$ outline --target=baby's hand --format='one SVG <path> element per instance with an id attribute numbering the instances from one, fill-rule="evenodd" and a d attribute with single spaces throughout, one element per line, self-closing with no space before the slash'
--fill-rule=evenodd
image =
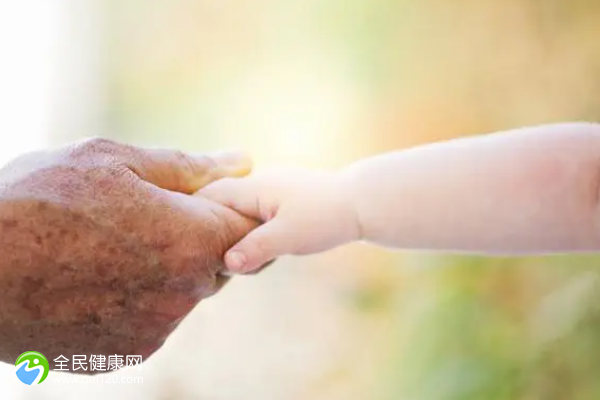
<path id="1" fill-rule="evenodd" d="M 201 195 L 264 223 L 249 234 L 226 253 L 225 260 L 227 267 L 234 272 L 249 272 L 279 256 L 287 254 L 301 255 L 321 252 L 360 238 L 359 222 L 350 197 L 340 175 L 333 173 L 317 172 L 303 170 L 255 174 L 245 178 L 226 178 L 213 183 L 200 191 Z"/>

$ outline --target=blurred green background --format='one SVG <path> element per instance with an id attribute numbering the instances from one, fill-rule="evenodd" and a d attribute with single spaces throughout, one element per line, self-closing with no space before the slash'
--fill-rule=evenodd
<path id="1" fill-rule="evenodd" d="M 517 0 L 414 1 L 400 0 L 235 0 L 224 2 L 181 0 L 166 2 L 112 1 L 107 10 L 110 83 L 109 110 L 110 131 L 118 139 L 180 147 L 193 151 L 238 147 L 254 153 L 258 168 L 277 165 L 332 167 L 378 152 L 432 141 L 532 124 L 600 118 L 600 3 L 595 1 Z M 351 329 L 354 342 L 320 374 L 303 383 L 305 391 L 299 398 L 458 400 L 591 400 L 600 398 L 600 296 L 596 257 L 501 259 L 388 253 L 358 246 L 321 257 L 294 260 L 294 266 L 325 277 L 336 294 L 328 298 L 336 312 L 348 315 L 336 331 L 342 336 Z M 265 307 L 285 307 L 273 291 Z M 272 267 L 285 277 L 286 260 Z M 305 296 L 311 296 L 311 283 L 304 283 Z M 270 283 L 292 287 L 294 280 Z M 327 340 L 318 333 L 312 340 Z M 311 371 L 310 359 L 303 368 Z M 249 369 L 253 360 L 243 360 Z"/>
<path id="2" fill-rule="evenodd" d="M 232 148 L 245 150 L 254 155 L 257 169 L 285 165 L 331 168 L 379 152 L 450 138 L 555 121 L 600 119 L 600 2 L 589 0 L 251 0 L 176 0 L 155 2 L 106 0 L 96 11 L 102 40 L 102 131 L 107 136 L 135 144 L 174 147 L 200 152 Z M 222 293 L 200 306 L 148 366 L 156 378 L 144 399 L 275 399 L 532 400 L 600 400 L 600 284 L 596 256 L 508 259 L 396 253 L 356 244 L 320 256 L 283 259 L 257 277 L 235 279 Z M 137 391 L 94 392 L 89 386 L 80 393 L 90 399 L 110 392 L 113 398 L 134 398 Z M 199 357 L 193 372 L 177 366 L 191 353 Z M 82 133 L 62 130 L 55 137 L 72 139 Z"/>

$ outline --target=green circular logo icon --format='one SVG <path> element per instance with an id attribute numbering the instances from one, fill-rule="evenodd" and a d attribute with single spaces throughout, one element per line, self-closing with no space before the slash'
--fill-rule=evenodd
<path id="1" fill-rule="evenodd" d="M 20 355 L 15 362 L 16 374 L 20 381 L 28 385 L 40 384 L 45 380 L 49 372 L 49 365 L 48 361 L 44 355 L 38 352 L 33 351 L 29 351 Z"/>

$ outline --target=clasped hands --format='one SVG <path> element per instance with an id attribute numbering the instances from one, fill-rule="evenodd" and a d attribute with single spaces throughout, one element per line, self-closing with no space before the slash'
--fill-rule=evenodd
<path id="1" fill-rule="evenodd" d="M 0 361 L 11 363 L 24 351 L 39 351 L 50 361 L 60 356 L 71 359 L 73 355 L 140 355 L 145 359 L 157 350 L 178 324 L 200 300 L 216 293 L 227 280 L 222 260 L 224 252 L 258 225 L 257 221 L 195 193 L 206 184 L 224 177 L 244 176 L 250 172 L 250 162 L 245 156 L 237 154 L 218 154 L 210 156 L 194 156 L 177 151 L 144 149 L 103 139 L 91 139 L 62 148 L 24 155 L 0 170 L 0 339 Z"/>

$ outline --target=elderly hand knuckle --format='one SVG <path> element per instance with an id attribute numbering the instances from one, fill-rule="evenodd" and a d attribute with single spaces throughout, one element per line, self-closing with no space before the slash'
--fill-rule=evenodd
<path id="1" fill-rule="evenodd" d="M 77 142 L 70 147 L 69 151 L 69 155 L 76 158 L 81 157 L 89 157 L 100 154 L 104 155 L 109 154 L 115 154 L 120 146 L 118 143 L 110 139 L 98 137 L 93 137 Z"/>
<path id="2" fill-rule="evenodd" d="M 110 139 L 99 137 L 95 137 L 84 140 L 81 144 L 81 147 L 85 149 L 97 151 L 98 150 L 104 150 L 113 149 L 119 146 L 118 143 Z"/>
<path id="3" fill-rule="evenodd" d="M 194 165 L 193 161 L 190 156 L 185 153 L 185 152 L 178 150 L 174 150 L 172 153 L 172 158 L 173 164 L 177 166 L 186 170 L 193 171 L 194 169 Z"/>

